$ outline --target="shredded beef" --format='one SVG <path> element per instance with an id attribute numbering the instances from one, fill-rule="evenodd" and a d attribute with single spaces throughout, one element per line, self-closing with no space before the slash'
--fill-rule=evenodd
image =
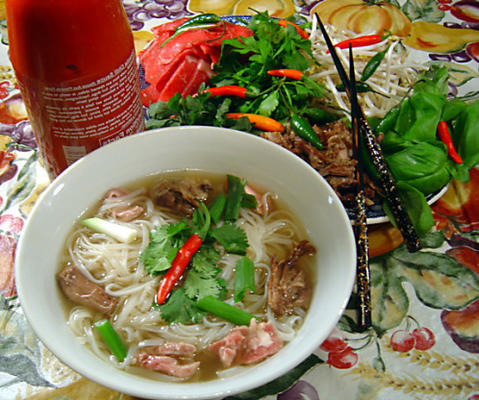
<path id="1" fill-rule="evenodd" d="M 212 188 L 208 182 L 204 181 L 176 179 L 164 179 L 157 184 L 152 190 L 152 195 L 155 200 L 156 204 L 167 209 L 176 215 L 185 216 L 191 216 L 195 209 L 199 207 L 200 202 L 206 202 L 209 193 Z"/>
<path id="2" fill-rule="evenodd" d="M 278 316 L 291 313 L 295 307 L 307 308 L 309 304 L 311 292 L 304 269 L 299 266 L 298 262 L 300 257 L 309 254 L 314 254 L 316 250 L 308 241 L 304 240 L 297 244 L 291 254 L 287 259 L 280 261 L 273 259 L 271 266 L 271 273 L 268 284 L 268 303 L 273 312 Z"/>
<path id="3" fill-rule="evenodd" d="M 288 128 L 283 133 L 277 132 L 262 132 L 261 136 L 289 150 L 304 160 L 320 173 L 328 182 L 333 188 L 346 206 L 354 204 L 355 193 L 358 182 L 355 176 L 357 161 L 353 158 L 352 139 L 352 133 L 344 121 L 336 121 L 320 126 L 314 126 L 315 131 L 323 145 L 323 149 L 319 150 L 307 141 L 301 138 Z M 373 204 L 373 199 L 378 191 L 369 178 L 365 175 L 365 189 L 368 205 Z"/>

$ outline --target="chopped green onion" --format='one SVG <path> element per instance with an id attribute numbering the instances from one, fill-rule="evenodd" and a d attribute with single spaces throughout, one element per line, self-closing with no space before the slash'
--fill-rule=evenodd
<path id="1" fill-rule="evenodd" d="M 251 319 L 256 317 L 240 309 L 230 305 L 211 296 L 205 296 L 197 301 L 196 305 L 199 308 L 237 325 L 249 325 Z"/>
<path id="2" fill-rule="evenodd" d="M 222 193 L 220 193 L 213 201 L 209 208 L 209 210 L 211 218 L 215 224 L 217 224 L 221 218 L 221 216 L 224 210 L 226 202 L 226 196 Z"/>
<path id="3" fill-rule="evenodd" d="M 127 348 L 121 338 L 111 325 L 109 321 L 105 319 L 94 323 L 95 327 L 101 336 L 103 340 L 110 350 L 111 352 L 120 362 L 124 360 L 127 354 Z"/>
<path id="4" fill-rule="evenodd" d="M 97 217 L 93 217 L 80 221 L 80 225 L 81 224 L 99 233 L 103 233 L 121 242 L 130 243 L 137 238 L 137 231 L 133 229 L 126 226 L 111 222 Z"/>
<path id="5" fill-rule="evenodd" d="M 227 174 L 228 194 L 224 214 L 224 220 L 228 222 L 232 222 L 237 220 L 239 215 L 242 200 L 244 192 L 244 184 L 239 177 L 228 175 Z"/>
<path id="6" fill-rule="evenodd" d="M 245 208 L 256 209 L 258 205 L 258 202 L 255 196 L 251 194 L 245 192 L 243 195 L 240 205 Z"/>
<path id="7" fill-rule="evenodd" d="M 250 259 L 246 257 L 242 257 L 237 261 L 236 266 L 235 276 L 234 283 L 234 301 L 237 302 L 242 301 L 245 295 L 246 290 L 255 291 L 255 272 L 254 263 Z"/>

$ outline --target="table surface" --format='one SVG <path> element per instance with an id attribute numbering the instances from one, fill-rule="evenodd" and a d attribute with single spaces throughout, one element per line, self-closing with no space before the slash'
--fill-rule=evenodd
<path id="1" fill-rule="evenodd" d="M 247 399 L 265 398 L 282 400 L 316 399 L 479 399 L 479 229 L 479 169 L 472 169 L 469 183 L 451 182 L 447 191 L 433 206 L 435 230 L 443 232 L 445 239 L 439 247 L 422 251 L 420 257 L 412 257 L 406 264 L 395 249 L 401 242 L 396 230 L 389 224 L 378 225 L 370 228 L 370 246 L 383 255 L 371 261 L 374 328 L 364 333 L 357 332 L 352 322 L 353 310 L 346 310 L 334 333 L 336 344 L 346 342 L 351 348 L 345 360 L 334 350 L 327 352 L 319 348 L 307 361 L 310 366 L 295 375 L 292 386 L 279 393 L 252 392 L 240 398 Z M 14 262 L 16 247 L 27 217 L 38 196 L 49 182 L 37 154 L 37 147 L 9 61 L 4 2 L 0 1 L 0 129 L 0 167 L 0 376 L 0 399 L 126 399 L 130 398 L 87 380 L 64 365 L 39 342 L 26 319 L 16 296 L 14 277 Z M 180 0 L 123 0 L 134 33 L 137 50 L 141 50 L 152 37 L 151 28 L 163 22 L 205 11 L 225 15 L 250 13 L 248 7 L 262 11 L 267 9 L 271 15 L 285 17 L 297 12 L 307 16 L 315 1 L 295 3 L 290 0 L 234 0 L 224 1 Z M 458 5 L 450 0 L 408 0 L 393 3 L 405 12 L 412 24 L 420 21 L 467 30 L 479 41 L 479 17 L 473 9 L 479 6 L 479 2 L 471 1 L 469 17 L 460 14 Z M 423 50 L 413 50 L 426 61 L 432 57 L 454 64 L 465 79 L 458 83 L 458 91 L 477 99 L 478 67 L 477 51 L 479 43 L 467 53 L 465 42 L 461 48 L 435 56 Z M 413 331 L 421 333 L 426 340 L 425 350 L 419 345 L 407 351 L 400 351 Z"/>

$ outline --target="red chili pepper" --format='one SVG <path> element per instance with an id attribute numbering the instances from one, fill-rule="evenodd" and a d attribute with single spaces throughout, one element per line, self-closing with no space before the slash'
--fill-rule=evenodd
<path id="1" fill-rule="evenodd" d="M 349 43 L 353 47 L 357 47 L 366 46 L 378 43 L 385 39 L 386 36 L 382 36 L 377 34 L 373 34 L 369 35 L 366 35 L 344 40 L 334 45 L 341 49 L 345 49 L 349 48 Z"/>
<path id="2" fill-rule="evenodd" d="M 438 125 L 438 134 L 439 138 L 446 146 L 448 154 L 453 161 L 459 164 L 463 164 L 463 160 L 457 152 L 452 141 L 447 123 L 444 121 L 440 121 Z"/>
<path id="3" fill-rule="evenodd" d="M 288 20 L 282 19 L 279 20 L 279 25 L 286 28 L 289 24 L 290 25 L 296 28 L 297 33 L 304 39 L 308 39 L 309 38 L 309 34 L 296 24 Z"/>
<path id="4" fill-rule="evenodd" d="M 271 70 L 267 71 L 267 74 L 274 76 L 287 77 L 296 80 L 300 80 L 302 77 L 304 73 L 302 71 L 294 69 L 274 69 L 276 70 Z"/>
<path id="5" fill-rule="evenodd" d="M 212 96 L 234 96 L 242 98 L 246 98 L 247 94 L 247 89 L 243 87 L 234 85 L 226 85 L 224 86 L 214 87 L 205 89 L 205 92 L 209 92 Z"/>
<path id="6" fill-rule="evenodd" d="M 156 298 L 156 303 L 159 305 L 163 304 L 174 285 L 182 275 L 192 257 L 202 244 L 203 240 L 199 235 L 193 234 L 179 250 L 176 255 L 172 263 L 172 265 L 160 282 Z"/>
<path id="7" fill-rule="evenodd" d="M 245 113 L 227 113 L 226 116 L 228 118 L 237 119 L 243 117 L 248 118 L 251 123 L 255 125 L 255 127 L 261 130 L 265 131 L 278 132 L 283 132 L 284 128 L 283 124 L 271 118 L 261 115 L 257 114 Z"/>

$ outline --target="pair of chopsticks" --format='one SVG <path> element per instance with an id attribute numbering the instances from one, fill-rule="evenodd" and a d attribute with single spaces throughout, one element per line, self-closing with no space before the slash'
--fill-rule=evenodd
<path id="1" fill-rule="evenodd" d="M 357 292 L 359 300 L 359 314 L 358 325 L 362 330 L 371 327 L 371 306 L 368 245 L 366 211 L 363 174 L 359 164 L 359 140 L 361 136 L 370 155 L 374 166 L 379 172 L 381 179 L 381 185 L 398 227 L 403 236 L 407 247 L 410 252 L 420 250 L 419 238 L 403 205 L 396 184 L 384 158 L 380 147 L 358 102 L 352 50 L 351 44 L 349 48 L 349 78 L 347 75 L 328 34 L 318 15 L 315 15 L 341 80 L 346 90 L 351 106 L 351 113 L 353 132 L 353 140 L 354 154 L 358 162 L 356 170 L 357 185 L 355 230 L 357 245 Z"/>

